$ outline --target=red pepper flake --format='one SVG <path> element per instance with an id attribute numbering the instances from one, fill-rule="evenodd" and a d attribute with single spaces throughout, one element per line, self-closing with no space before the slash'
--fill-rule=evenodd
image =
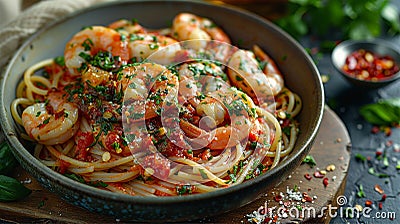
<path id="1" fill-rule="evenodd" d="M 373 126 L 371 130 L 372 135 L 373 134 L 377 134 L 380 130 L 381 129 L 377 126 Z"/>
<path id="2" fill-rule="evenodd" d="M 389 141 L 386 141 L 385 145 L 388 147 L 392 146 L 393 145 L 393 141 L 391 140 L 387 140 Z"/>
<path id="3" fill-rule="evenodd" d="M 381 201 L 385 201 L 387 196 L 388 195 L 384 194 L 383 193 Z"/>
<path id="4" fill-rule="evenodd" d="M 377 191 L 379 194 L 383 194 L 384 192 L 384 191 L 381 187 L 380 185 L 376 184 L 374 188 L 376 192 Z"/>
<path id="5" fill-rule="evenodd" d="M 329 179 L 328 178 L 324 178 L 323 180 L 323 184 L 326 188 L 328 186 L 329 182 L 328 183 Z"/>
<path id="6" fill-rule="evenodd" d="M 315 173 L 314 171 L 314 177 L 319 178 L 323 178 L 324 177 L 324 173 L 323 175 L 320 171 L 316 171 Z"/>
<path id="7" fill-rule="evenodd" d="M 313 49 L 312 47 L 310 51 L 311 53 L 311 54 L 315 55 L 316 54 L 320 51 L 319 50 L 317 47 L 313 47 Z"/>
<path id="8" fill-rule="evenodd" d="M 282 196 L 279 194 L 275 196 L 274 199 L 277 203 L 278 202 L 282 200 Z"/>
<path id="9" fill-rule="evenodd" d="M 307 180 L 311 180 L 312 178 L 313 177 L 309 174 L 307 172 L 304 176 Z"/>
<path id="10" fill-rule="evenodd" d="M 367 200 L 366 199 L 365 204 L 367 207 L 371 207 L 373 203 L 371 200 Z"/>
<path id="11" fill-rule="evenodd" d="M 383 130 L 386 136 L 391 136 L 392 132 L 391 128 L 389 127 L 384 127 Z"/>
<path id="12" fill-rule="evenodd" d="M 302 200 L 304 202 L 312 202 L 313 201 L 312 197 L 311 197 L 307 195 L 308 196 L 304 196 Z"/>
<path id="13" fill-rule="evenodd" d="M 382 210 L 383 206 L 382 202 L 379 202 L 378 205 L 379 209 Z"/>

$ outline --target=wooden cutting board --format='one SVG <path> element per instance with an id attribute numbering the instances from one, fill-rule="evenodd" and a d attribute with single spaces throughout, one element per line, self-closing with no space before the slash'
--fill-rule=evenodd
<path id="1" fill-rule="evenodd" d="M 272 191 L 267 192 L 257 200 L 245 206 L 216 217 L 206 218 L 196 222 L 227 223 L 248 223 L 248 219 L 247 215 L 257 211 L 261 206 L 278 209 L 288 209 L 295 207 L 299 210 L 306 207 L 314 209 L 318 217 L 314 218 L 310 217 L 288 218 L 281 220 L 281 222 L 302 221 L 315 223 L 319 223 L 323 222 L 328 223 L 330 219 L 326 212 L 321 213 L 322 207 L 332 206 L 336 206 L 336 200 L 344 191 L 350 156 L 350 139 L 346 128 L 342 122 L 332 110 L 326 107 L 321 127 L 310 153 L 318 164 L 312 168 L 307 164 L 303 164 L 296 169 L 288 179 L 284 181 Z M 19 167 L 14 173 L 14 177 L 21 181 L 30 182 L 26 186 L 33 190 L 32 194 L 22 201 L 7 203 L 0 203 L 0 221 L 19 222 L 48 222 L 85 223 L 115 223 L 124 221 L 90 212 L 72 205 L 60 199 L 54 194 L 41 187 L 29 174 Z M 307 192 L 313 202 L 306 202 L 289 200 L 286 193 L 287 189 L 293 190 L 295 187 L 299 193 Z M 334 164 L 335 170 L 326 173 L 324 177 L 328 178 L 328 185 L 324 187 L 323 178 L 317 178 L 313 176 L 314 172 L 318 170 L 325 170 L 327 166 Z M 307 173 L 312 176 L 312 180 L 307 180 L 304 176 Z M 281 191 L 284 198 L 278 197 Z"/>

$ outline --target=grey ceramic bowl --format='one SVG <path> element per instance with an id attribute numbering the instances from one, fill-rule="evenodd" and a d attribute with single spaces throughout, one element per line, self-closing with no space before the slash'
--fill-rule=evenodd
<path id="1" fill-rule="evenodd" d="M 366 80 L 362 80 L 348 74 L 342 70 L 342 68 L 348 55 L 357 50 L 362 49 L 368 50 L 382 56 L 387 55 L 391 56 L 399 66 L 400 64 L 400 54 L 399 49 L 394 46 L 388 42 L 384 40 L 379 39 L 375 39 L 370 41 L 364 40 L 359 41 L 351 40 L 344 41 L 335 47 L 332 53 L 331 58 L 333 64 L 337 71 L 347 80 L 354 85 L 364 89 L 374 89 L 382 87 L 387 85 L 399 79 L 400 77 L 400 72 L 398 72 L 394 75 L 388 78 L 377 81 Z"/>
<path id="2" fill-rule="evenodd" d="M 91 211 L 114 216 L 122 220 L 151 221 L 174 221 L 192 219 L 216 215 L 246 205 L 275 186 L 288 176 L 300 163 L 311 148 L 323 115 L 324 95 L 322 84 L 317 68 L 311 59 L 301 46 L 280 29 L 264 19 L 248 12 L 223 5 L 214 5 L 202 2 L 162 1 L 120 1 L 94 7 L 77 12 L 50 25 L 45 27 L 27 40 L 14 55 L 1 80 L 1 93 L 0 120 L 7 139 L 12 146 L 15 155 L 25 169 L 30 173 L 45 187 L 71 203 Z M 137 18 L 145 27 L 158 28 L 168 26 L 173 17 L 178 13 L 184 11 L 193 13 L 210 18 L 222 26 L 225 31 L 231 36 L 234 44 L 240 43 L 242 48 L 251 48 L 252 44 L 257 44 L 268 52 L 275 60 L 285 77 L 286 85 L 301 96 L 304 105 L 301 114 L 298 118 L 301 130 L 294 151 L 274 169 L 259 177 L 239 185 L 209 193 L 193 195 L 155 198 L 124 195 L 101 190 L 74 181 L 53 171 L 42 164 L 31 155 L 32 144 L 27 143 L 22 141 L 19 136 L 21 129 L 14 121 L 10 112 L 10 105 L 15 96 L 15 89 L 25 69 L 36 62 L 51 57 L 62 55 L 64 46 L 68 39 L 84 26 L 99 24 L 108 24 L 116 19 L 125 18 Z"/>

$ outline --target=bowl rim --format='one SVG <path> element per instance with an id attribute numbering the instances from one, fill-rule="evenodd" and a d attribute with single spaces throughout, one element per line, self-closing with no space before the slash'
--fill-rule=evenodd
<path id="1" fill-rule="evenodd" d="M 25 48 L 41 34 L 45 32 L 49 29 L 75 16 L 79 15 L 102 8 L 118 5 L 123 5 L 155 3 L 169 4 L 188 2 L 183 0 L 170 0 L 166 1 L 158 0 L 127 0 L 125 1 L 120 1 L 100 3 L 90 7 L 78 10 L 45 25 L 24 41 L 23 43 L 14 54 L 3 73 L 0 85 L 1 89 L 0 96 L 0 115 L 1 127 L 7 140 L 11 143 L 13 153 L 17 153 L 28 162 L 30 166 L 37 168 L 46 178 L 58 183 L 69 190 L 82 192 L 91 197 L 107 199 L 108 201 L 129 202 L 127 203 L 162 205 L 215 198 L 217 196 L 227 195 L 231 193 L 250 186 L 261 181 L 266 178 L 273 175 L 285 167 L 292 161 L 299 157 L 308 145 L 312 144 L 313 140 L 316 136 L 322 120 L 324 109 L 325 95 L 319 71 L 316 65 L 302 46 L 293 38 L 270 21 L 262 17 L 243 9 L 233 6 L 225 4 L 214 4 L 210 2 L 197 1 L 190 1 L 189 4 L 221 8 L 221 10 L 227 10 L 235 14 L 239 14 L 247 17 L 255 22 L 265 24 L 274 31 L 283 36 L 303 54 L 308 65 L 316 74 L 316 82 L 319 83 L 315 91 L 320 92 L 320 105 L 318 105 L 318 116 L 314 120 L 313 129 L 306 140 L 297 152 L 292 152 L 293 154 L 285 160 L 280 162 L 277 167 L 258 177 L 244 182 L 240 184 L 221 189 L 211 192 L 181 196 L 155 197 L 135 196 L 107 191 L 90 186 L 73 180 L 61 174 L 50 169 L 34 157 L 21 143 L 18 139 L 11 121 L 7 119 L 7 114 L 6 109 L 11 105 L 4 105 L 4 92 L 6 89 L 6 78 L 11 75 L 11 66 L 18 58 Z"/>
<path id="2" fill-rule="evenodd" d="M 385 78 L 377 80 L 379 81 L 365 80 L 359 79 L 343 71 L 338 62 L 338 57 L 339 51 L 343 51 L 342 50 L 352 46 L 362 45 L 367 46 L 382 46 L 387 49 L 389 49 L 396 53 L 398 57 L 396 58 L 400 58 L 400 48 L 385 39 L 376 38 L 369 40 L 354 40 L 350 39 L 340 42 L 333 50 L 331 54 L 331 61 L 337 71 L 345 77 L 360 83 L 365 83 L 369 85 L 377 85 L 389 83 L 396 80 L 400 77 L 400 70 L 392 76 Z M 395 57 L 394 59 L 398 66 L 400 66 L 400 60 L 397 61 Z M 361 50 L 364 47 L 360 47 Z"/>

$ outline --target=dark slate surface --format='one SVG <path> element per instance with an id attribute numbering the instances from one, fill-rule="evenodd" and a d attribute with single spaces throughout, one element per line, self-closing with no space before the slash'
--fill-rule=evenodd
<path id="1" fill-rule="evenodd" d="M 366 104 L 373 103 L 382 98 L 400 97 L 400 80 L 394 83 L 381 89 L 373 90 L 362 90 L 355 87 L 350 84 L 336 71 L 331 62 L 330 53 L 318 53 L 312 55 L 321 74 L 330 76 L 330 80 L 324 84 L 327 104 L 333 109 L 342 120 L 346 126 L 350 135 L 352 143 L 352 148 L 351 152 L 352 156 L 347 180 L 345 193 L 348 203 L 342 206 L 342 210 L 337 211 L 344 211 L 348 207 L 352 207 L 358 204 L 365 208 L 365 201 L 370 200 L 374 202 L 371 213 L 369 213 L 370 217 L 351 218 L 347 218 L 339 213 L 337 217 L 332 219 L 331 223 L 400 223 L 400 171 L 396 170 L 397 160 L 400 160 L 400 153 L 394 150 L 394 144 L 400 145 L 400 128 L 392 128 L 392 133 L 389 137 L 382 132 L 375 134 L 371 133 L 372 125 L 366 122 L 361 116 L 358 111 L 361 106 Z M 319 46 L 319 42 L 311 38 L 305 38 L 300 41 L 303 46 L 310 49 Z M 376 157 L 376 150 L 382 150 L 387 155 L 389 166 L 385 168 L 383 161 Z M 381 201 L 382 195 L 373 189 L 377 183 L 382 188 L 387 196 L 386 201 Z M 389 177 L 378 177 L 373 175 L 368 172 L 372 166 L 376 173 L 381 173 L 389 175 Z M 364 187 L 365 197 L 360 199 L 356 194 L 360 185 Z M 355 154 L 360 154 L 371 159 L 364 162 L 355 159 Z M 400 36 L 393 38 L 385 38 L 394 43 L 400 47 Z M 385 218 L 380 219 L 376 218 L 380 214 L 388 216 L 395 216 L 394 219 Z M 380 202 L 382 202 L 382 211 L 378 207 Z"/>

